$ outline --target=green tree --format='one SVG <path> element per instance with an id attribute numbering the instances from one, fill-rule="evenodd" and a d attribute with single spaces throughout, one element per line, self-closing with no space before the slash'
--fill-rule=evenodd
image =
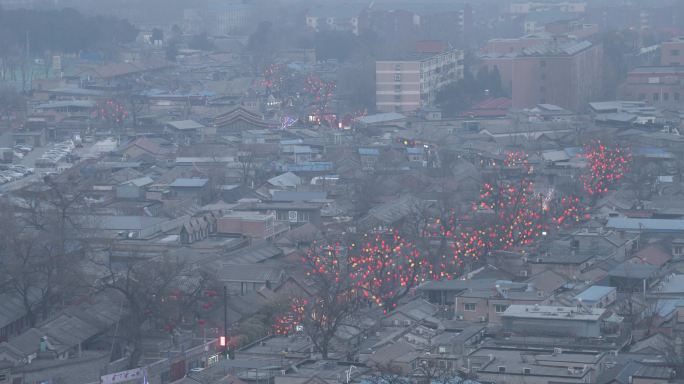
<path id="1" fill-rule="evenodd" d="M 209 51 L 214 49 L 215 47 L 212 41 L 208 37 L 206 33 L 196 35 L 192 36 L 188 44 L 189 48 L 199 50 Z"/>

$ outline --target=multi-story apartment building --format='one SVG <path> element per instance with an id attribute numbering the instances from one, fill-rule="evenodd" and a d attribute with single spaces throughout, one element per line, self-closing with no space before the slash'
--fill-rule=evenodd
<path id="1" fill-rule="evenodd" d="M 247 21 L 248 11 L 248 6 L 244 4 L 235 2 L 213 2 L 209 4 L 206 21 L 209 23 L 209 32 L 218 35 L 223 35 L 234 31 L 245 25 Z"/>
<path id="2" fill-rule="evenodd" d="M 447 50 L 438 54 L 428 53 L 415 54 L 411 57 L 399 59 L 376 61 L 376 109 L 385 112 L 393 111 L 402 112 L 410 112 L 434 103 L 437 91 L 446 85 L 457 81 L 463 78 L 464 71 L 463 62 L 463 52 L 458 50 Z"/>
<path id="3" fill-rule="evenodd" d="M 216 0 L 212 0 L 206 4 L 206 7 L 185 9 L 183 12 L 183 28 L 186 33 L 195 34 L 205 32 L 214 35 L 223 35 L 228 34 L 246 25 L 250 9 L 248 5 L 237 2 L 224 2 Z"/>

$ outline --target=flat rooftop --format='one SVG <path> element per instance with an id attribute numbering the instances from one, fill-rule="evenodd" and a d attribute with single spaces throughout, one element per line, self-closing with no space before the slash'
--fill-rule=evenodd
<path id="1" fill-rule="evenodd" d="M 523 305 L 510 305 L 502 315 L 505 318 L 546 319 L 556 319 L 570 321 L 596 321 L 604 314 L 605 310 L 600 308 L 584 309 L 580 311 L 575 307 L 553 306 Z"/>

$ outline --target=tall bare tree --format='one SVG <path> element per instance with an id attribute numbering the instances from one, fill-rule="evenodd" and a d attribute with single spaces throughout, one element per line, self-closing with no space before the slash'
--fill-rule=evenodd
<path id="1" fill-rule="evenodd" d="M 207 284 L 205 277 L 180 260 L 172 260 L 162 256 L 154 259 L 141 259 L 131 258 L 125 265 L 117 267 L 110 263 L 96 262 L 104 271 L 104 276 L 97 282 L 96 287 L 101 290 L 114 290 L 122 294 L 125 299 L 125 315 L 119 328 L 122 332 L 118 337 L 119 344 L 125 346 L 130 350 L 129 367 L 134 368 L 138 366 L 143 355 L 143 337 L 146 330 L 162 329 L 171 333 L 178 328 L 185 316 L 192 316 Z"/>

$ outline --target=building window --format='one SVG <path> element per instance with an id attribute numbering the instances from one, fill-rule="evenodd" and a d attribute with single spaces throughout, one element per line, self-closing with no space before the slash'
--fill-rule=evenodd
<path id="1" fill-rule="evenodd" d="M 500 304 L 495 304 L 495 312 L 497 313 L 501 313 L 505 312 L 508 307 L 508 305 Z"/>
<path id="2" fill-rule="evenodd" d="M 476 309 L 476 304 L 474 303 L 465 303 L 464 306 L 464 310 L 467 311 L 475 311 Z"/>
<path id="3" fill-rule="evenodd" d="M 394 86 L 394 91 L 397 92 L 401 92 L 402 88 L 400 84 L 398 84 Z"/>
<path id="4" fill-rule="evenodd" d="M 675 101 L 679 101 L 680 99 L 680 94 L 679 92 L 675 92 L 674 95 L 674 97 L 673 97 Z"/>
<path id="5" fill-rule="evenodd" d="M 678 49 L 672 49 L 670 52 L 671 56 L 679 56 L 680 54 L 680 50 Z"/>
<path id="6" fill-rule="evenodd" d="M 401 74 L 395 74 L 394 76 L 394 80 L 397 81 L 401 81 L 402 79 Z"/>
<path id="7" fill-rule="evenodd" d="M 652 97 L 653 101 L 659 101 L 660 99 L 660 94 L 658 93 L 653 93 Z"/>
<path id="8" fill-rule="evenodd" d="M 501 373 L 505 373 L 506 371 L 506 367 L 504 366 L 498 366 L 498 372 Z"/>
<path id="9" fill-rule="evenodd" d="M 397 102 L 401 102 L 401 95 L 394 95 L 394 101 Z"/>
<path id="10" fill-rule="evenodd" d="M 669 93 L 664 93 L 663 95 L 663 99 L 664 101 L 668 101 L 669 99 Z"/>
<path id="11" fill-rule="evenodd" d="M 531 368 L 523 368 L 523 374 L 526 375 L 530 375 L 531 373 Z"/>
<path id="12" fill-rule="evenodd" d="M 399 71 L 403 68 L 402 67 L 401 63 L 396 63 L 394 66 L 395 71 Z"/>
<path id="13" fill-rule="evenodd" d="M 675 246 L 673 250 L 673 253 L 676 255 L 681 255 L 683 250 L 683 247 L 681 246 Z"/>

